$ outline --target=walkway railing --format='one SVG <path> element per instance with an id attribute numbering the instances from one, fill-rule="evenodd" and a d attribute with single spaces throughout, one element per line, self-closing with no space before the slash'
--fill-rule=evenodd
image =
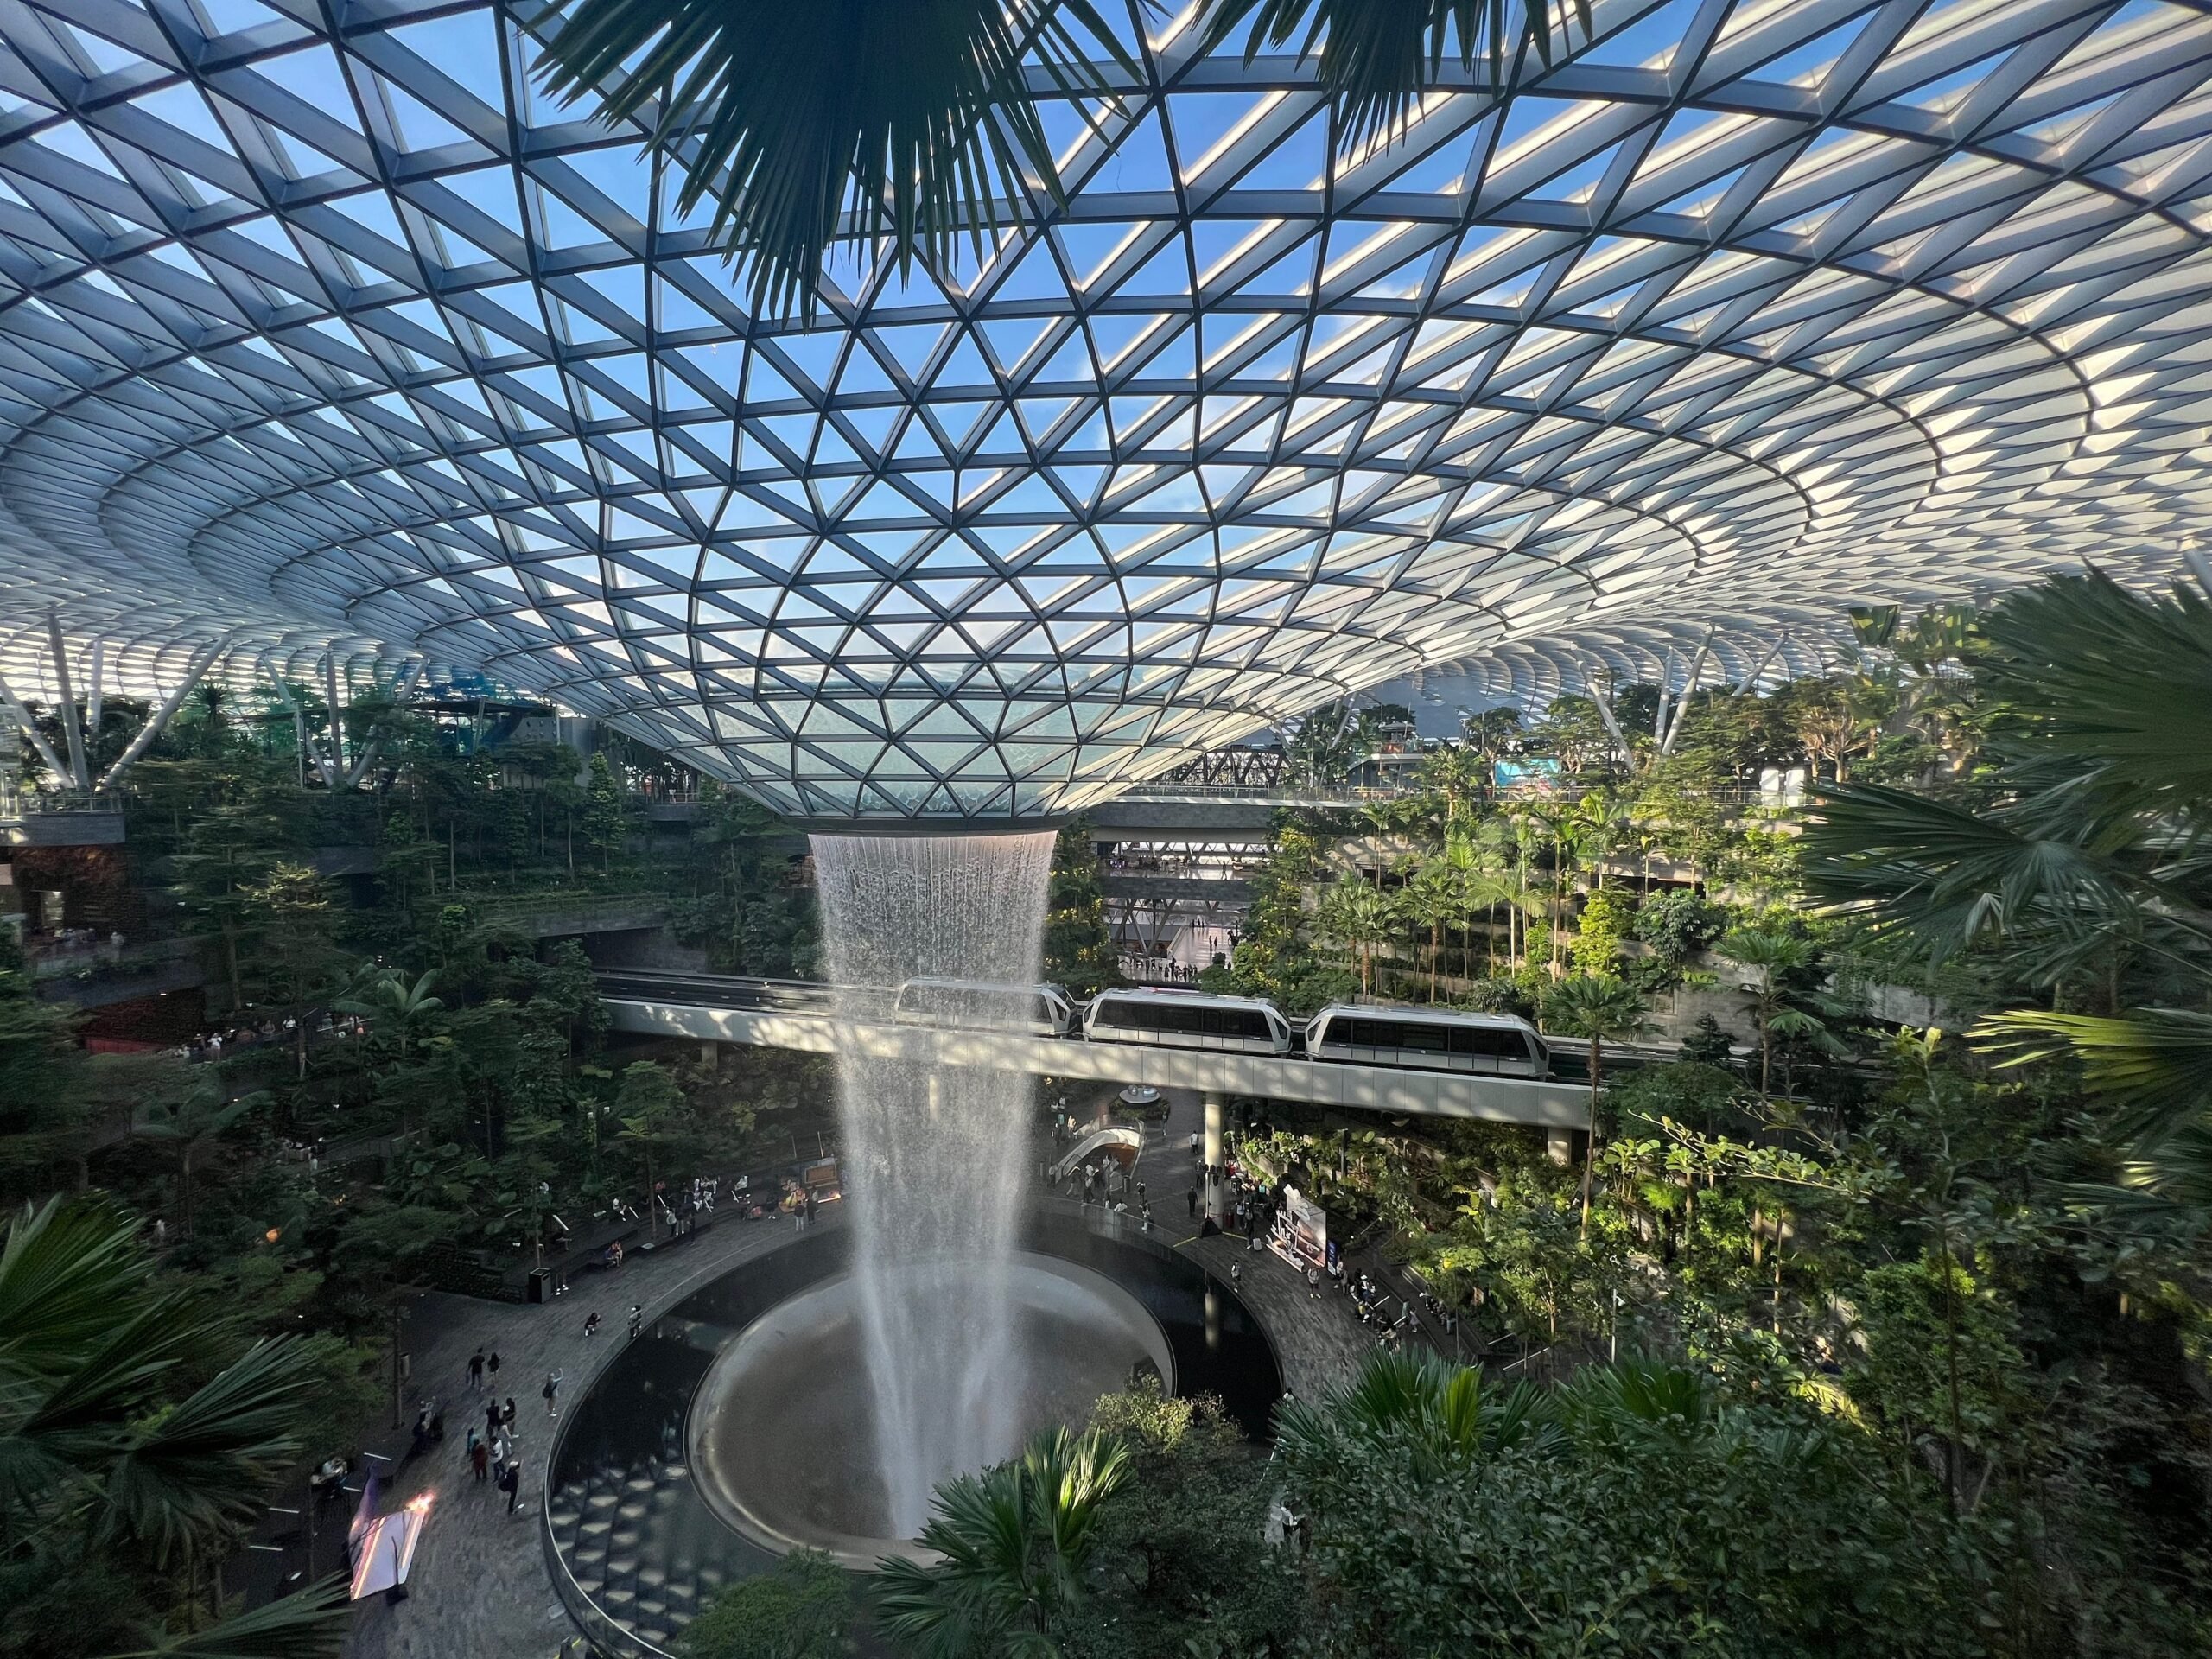
<path id="1" fill-rule="evenodd" d="M 73 814 L 115 813 L 123 810 L 123 797 L 114 794 L 0 790 L 0 819 Z"/>

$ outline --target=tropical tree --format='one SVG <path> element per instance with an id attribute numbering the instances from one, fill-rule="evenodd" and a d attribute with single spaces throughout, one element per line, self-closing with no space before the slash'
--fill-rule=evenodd
<path id="1" fill-rule="evenodd" d="M 1814 946 L 1804 937 L 1774 928 L 1738 927 L 1722 936 L 1716 948 L 1722 956 L 1744 969 L 1738 986 L 1748 1000 L 1758 1035 L 1760 1055 L 1759 1089 L 1763 1097 L 1770 1092 L 1773 1039 L 1777 1034 L 1790 1034 L 1788 1030 L 1777 1032 L 1777 1022 L 1789 1010 L 1791 990 L 1789 976 L 1810 965 Z"/>
<path id="2" fill-rule="evenodd" d="M 260 1497 L 298 1455 L 297 1428 L 316 1376 L 308 1351 L 293 1340 L 263 1341 L 208 1373 L 204 1360 L 232 1344 L 224 1317 L 186 1294 L 161 1287 L 132 1219 L 99 1206 L 53 1201 L 15 1214 L 0 1244 L 0 1523 L 15 1550 L 34 1552 L 50 1577 L 73 1576 L 104 1591 L 97 1615 L 111 1627 L 94 1639 L 119 1652 L 255 1656 L 335 1656 L 351 1624 L 341 1580 L 322 1584 L 231 1620 L 218 1622 L 219 1584 L 207 1570 L 237 1547 L 264 1509 Z M 160 1609 L 149 1602 L 171 1581 L 184 1585 L 185 1637 L 164 1635 Z"/>
<path id="3" fill-rule="evenodd" d="M 331 938 L 331 905 L 327 884 L 313 869 L 300 864 L 278 861 L 248 893 L 250 926 L 260 941 L 256 976 L 265 995 L 286 1011 L 290 1024 L 296 1079 L 306 1077 L 308 1025 L 311 1007 L 333 988 L 345 958 Z"/>
<path id="4" fill-rule="evenodd" d="M 445 1009 L 444 1001 L 431 991 L 437 977 L 434 970 L 425 970 L 410 984 L 397 969 L 383 969 L 358 982 L 356 991 L 335 1005 L 342 1011 L 371 1020 L 372 1039 L 388 1045 L 394 1055 L 406 1056 L 429 1017 Z"/>
<path id="5" fill-rule="evenodd" d="M 1081 1613 L 1083 1576 L 1095 1544 L 1101 1507 L 1128 1478 L 1128 1454 L 1118 1440 L 1096 1433 L 1052 1429 L 1034 1439 L 1020 1459 L 976 1475 L 963 1475 L 939 1487 L 918 1543 L 938 1558 L 927 1563 L 893 1557 L 878 1563 L 878 1606 L 886 1632 L 926 1659 L 973 1659 L 982 1655 L 1049 1656 L 1058 1651 L 1054 1637 Z"/>
<path id="6" fill-rule="evenodd" d="M 1603 1046 L 1606 1041 L 1618 1041 L 1649 1030 L 1647 1001 L 1617 976 L 1610 974 L 1573 975 L 1553 987 L 1544 1003 L 1547 1025 L 1588 1040 L 1589 1100 L 1587 1137 L 1581 1185 L 1581 1231 L 1587 1236 L 1599 1132 L 1598 1105 L 1603 1086 Z"/>
<path id="7" fill-rule="evenodd" d="M 1373 946 L 1387 937 L 1388 907 L 1380 893 L 1348 870 L 1322 896 L 1319 918 L 1324 931 L 1359 963 L 1361 995 L 1366 995 L 1371 988 Z"/>
<path id="8" fill-rule="evenodd" d="M 640 1060 L 626 1067 L 615 1097 L 614 1110 L 621 1126 L 619 1139 L 636 1143 L 641 1150 L 650 1237 L 657 1237 L 659 1210 L 655 1151 L 665 1141 L 686 1106 L 685 1096 L 665 1068 L 655 1062 Z"/>
<path id="9" fill-rule="evenodd" d="M 753 309 L 814 315 L 830 249 L 842 239 L 877 250 L 904 275 L 917 262 L 950 272 L 964 248 L 978 261 L 1033 213 L 1065 207 L 1054 145 L 1032 96 L 1031 67 L 1055 95 L 1121 113 L 1117 85 L 1144 79 L 1106 15 L 1090 0 L 849 0 L 811 7 L 751 0 L 575 0 L 550 33 L 543 73 L 549 91 L 565 101 L 595 93 L 601 118 L 612 125 L 644 118 L 652 143 L 685 174 L 674 201 L 678 217 L 713 202 L 712 235 L 742 267 Z M 1547 61 L 1567 29 L 1564 3 L 1506 0 L 1438 0 L 1387 6 L 1335 0 L 1210 0 L 1192 25 L 1202 52 L 1245 38 L 1247 56 L 1287 47 L 1314 60 L 1347 149 L 1403 130 L 1427 92 L 1487 58 L 1494 81 L 1525 41 Z M 1585 37 L 1592 28 L 1587 0 L 1573 1 Z"/>
<path id="10" fill-rule="evenodd" d="M 1443 950 L 1443 931 L 1461 912 L 1461 886 L 1450 865 L 1441 860 L 1430 860 L 1420 867 L 1401 891 L 1400 902 L 1403 913 L 1416 928 L 1427 931 L 1428 940 L 1428 1002 L 1437 1001 L 1440 963 Z"/>
<path id="11" fill-rule="evenodd" d="M 2212 1195 L 2212 869 L 2202 852 L 2212 796 L 2212 598 L 2181 585 L 2164 594 L 2135 594 L 2096 571 L 2007 595 L 1963 646 L 1984 719 L 1983 766 L 1965 791 L 1938 795 L 1857 783 L 1826 791 L 1806 831 L 1808 880 L 1817 893 L 1934 967 L 1970 950 L 2024 995 L 1976 1033 L 2014 1065 L 2065 1056 L 2078 1064 L 2089 1089 L 2117 1103 L 2133 1156 L 2125 1179 L 2155 1193 Z"/>
<path id="12" fill-rule="evenodd" d="M 133 1127 L 133 1134 L 142 1139 L 166 1141 L 176 1154 L 175 1189 L 180 1236 L 190 1236 L 194 1217 L 194 1178 L 197 1160 L 231 1128 L 253 1111 L 270 1103 L 269 1093 L 261 1090 L 227 1101 L 217 1076 L 212 1073 L 198 1079 L 187 1093 L 172 1103 L 154 1105 Z"/>

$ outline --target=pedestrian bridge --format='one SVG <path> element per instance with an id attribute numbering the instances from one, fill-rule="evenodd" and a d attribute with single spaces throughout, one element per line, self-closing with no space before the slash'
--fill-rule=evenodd
<path id="1" fill-rule="evenodd" d="M 842 996 L 821 984 L 617 969 L 598 976 L 613 1029 L 632 1033 L 820 1052 L 849 1052 L 933 1067 L 1012 1071 L 1056 1077 L 1286 1101 L 1365 1112 L 1484 1120 L 1560 1129 L 1583 1128 L 1589 1119 L 1588 1089 L 1576 1084 L 1242 1054 L 894 1023 L 888 990 L 857 988 Z"/>

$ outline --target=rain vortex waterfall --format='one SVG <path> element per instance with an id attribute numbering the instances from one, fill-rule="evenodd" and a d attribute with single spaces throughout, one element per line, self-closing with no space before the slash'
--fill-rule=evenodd
<path id="1" fill-rule="evenodd" d="M 1034 1081 L 1021 1073 L 974 1069 L 950 1071 L 865 1056 L 847 1046 L 838 1056 L 844 1185 L 855 1236 L 854 1259 L 892 1535 L 912 1538 L 925 1522 L 935 1483 L 1005 1459 L 1017 1450 L 1027 1364 L 1017 1344 L 1007 1277 L 1015 1242 Z M 831 979 L 841 987 L 886 987 L 920 975 L 1030 984 L 1041 978 L 1041 938 L 1053 836 L 1050 833 L 971 836 L 811 836 Z"/>

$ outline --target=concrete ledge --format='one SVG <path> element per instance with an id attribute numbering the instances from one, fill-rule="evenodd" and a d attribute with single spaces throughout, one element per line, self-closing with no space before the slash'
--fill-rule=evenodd
<path id="1" fill-rule="evenodd" d="M 707 1007 L 611 997 L 606 999 L 613 1029 L 632 1033 L 820 1052 L 856 1051 L 874 1058 L 935 1066 L 1013 1071 L 1071 1078 L 1225 1093 L 1387 1114 L 1466 1118 L 1548 1127 L 1579 1128 L 1588 1122 L 1588 1090 L 1574 1084 L 1306 1061 L 1303 1059 L 906 1026 L 851 1023 L 821 1015 Z"/>

